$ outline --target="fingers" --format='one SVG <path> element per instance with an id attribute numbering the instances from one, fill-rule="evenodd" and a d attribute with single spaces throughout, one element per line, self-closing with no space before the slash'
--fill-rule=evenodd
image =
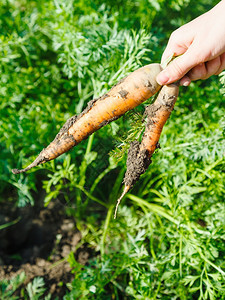
<path id="1" fill-rule="evenodd" d="M 218 72 L 221 66 L 221 60 L 219 55 L 218 57 L 205 63 L 202 63 L 198 65 L 191 69 L 188 73 L 189 78 L 193 81 L 200 79 L 206 79 L 215 74 Z"/>
<path id="2" fill-rule="evenodd" d="M 225 68 L 225 53 L 220 56 L 205 63 L 201 63 L 198 65 L 192 68 L 180 81 L 180 85 L 188 86 L 191 82 L 192 81 L 193 81 L 201 79 L 202 80 L 207 79 L 213 75 L 217 75 L 221 73 Z"/>
<path id="3" fill-rule="evenodd" d="M 166 49 L 165 49 L 161 59 L 161 62 L 163 62 L 169 57 L 173 54 L 175 55 L 173 56 L 178 56 L 184 54 L 190 46 L 193 41 L 193 34 L 191 30 L 185 30 L 186 26 L 186 25 L 183 26 L 173 32 L 170 37 L 167 45 Z M 185 33 L 183 32 L 184 30 L 185 32 Z"/>
<path id="4" fill-rule="evenodd" d="M 189 51 L 191 47 L 182 56 L 177 58 L 169 64 L 167 68 L 160 73 L 157 77 L 157 81 L 160 85 L 169 84 L 180 79 L 180 85 L 188 86 L 191 82 L 199 79 L 203 80 L 208 78 L 213 75 L 217 75 L 221 73 L 225 68 L 225 53 L 211 60 L 204 63 L 198 62 L 202 59 L 197 55 L 194 56 L 197 57 L 193 59 L 192 51 Z"/>
<path id="5" fill-rule="evenodd" d="M 161 63 L 162 63 L 167 60 L 167 59 L 173 55 L 176 57 L 177 56 L 184 54 L 187 50 L 187 48 L 183 46 L 175 45 L 177 46 L 171 47 L 167 47 L 164 52 L 161 59 Z"/>
<path id="6" fill-rule="evenodd" d="M 206 64 L 204 63 L 200 63 L 200 64 L 192 68 L 188 73 L 189 78 L 193 81 L 193 80 L 204 79 L 202 78 L 206 79 L 207 75 L 207 71 Z"/>
<path id="7" fill-rule="evenodd" d="M 225 53 L 224 53 L 220 56 L 221 64 L 221 65 L 217 72 L 216 71 L 215 75 L 219 75 L 221 72 L 225 70 Z"/>
<path id="8" fill-rule="evenodd" d="M 186 74 L 184 77 L 180 79 L 180 85 L 183 86 L 189 86 L 191 82 L 191 80 Z"/>
<path id="9" fill-rule="evenodd" d="M 178 57 L 171 62 L 157 77 L 157 80 L 160 85 L 169 84 L 180 79 L 180 84 L 188 86 L 192 80 L 206 79 L 213 75 L 216 75 L 222 72 L 225 68 L 225 41 L 224 37 L 225 29 L 225 20 L 224 16 L 225 0 L 223 0 L 210 10 L 197 18 L 175 30 L 170 37 L 166 48 L 162 56 L 162 61 L 164 61 L 173 54 Z"/>
<path id="10" fill-rule="evenodd" d="M 178 57 L 171 62 L 157 77 L 156 79 L 157 81 L 160 85 L 169 84 L 178 80 L 182 78 L 191 69 L 199 63 L 198 58 L 199 56 L 192 53 L 192 48 L 190 45 L 190 47 L 182 56 Z"/>

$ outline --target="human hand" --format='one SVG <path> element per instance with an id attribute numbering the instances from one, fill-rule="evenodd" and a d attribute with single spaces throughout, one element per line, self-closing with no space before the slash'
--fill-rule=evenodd
<path id="1" fill-rule="evenodd" d="M 180 79 L 180 85 L 188 86 L 192 81 L 200 79 L 206 79 L 213 75 L 217 75 L 225 69 L 225 0 L 223 0 L 217 4 L 214 8 L 190 22 L 181 27 L 172 33 L 167 46 L 162 56 L 162 62 L 164 61 L 174 53 L 175 56 L 179 56 L 172 61 L 157 77 L 158 83 L 162 85 L 171 83 Z"/>

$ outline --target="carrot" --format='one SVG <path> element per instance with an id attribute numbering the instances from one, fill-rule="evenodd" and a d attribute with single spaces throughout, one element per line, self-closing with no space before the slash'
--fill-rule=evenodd
<path id="1" fill-rule="evenodd" d="M 130 74 L 115 85 L 108 93 L 97 99 L 95 99 L 89 102 L 87 107 L 80 115 L 71 117 L 63 126 L 52 142 L 46 148 L 42 150 L 38 156 L 29 166 L 24 169 L 19 170 L 13 168 L 12 173 L 16 174 L 24 172 L 38 165 L 54 159 L 62 154 L 66 152 L 103 126 L 125 114 L 128 111 L 139 105 L 157 92 L 160 88 L 159 84 L 156 81 L 156 77 L 162 69 L 160 64 L 150 64 L 138 69 Z"/>
<path id="2" fill-rule="evenodd" d="M 151 158 L 155 150 L 155 149 L 159 147 L 159 140 L 163 127 L 170 115 L 173 109 L 178 96 L 179 88 L 178 83 L 163 86 L 158 95 L 155 101 L 152 105 L 146 107 L 145 113 L 147 116 L 147 122 L 144 134 L 141 143 L 137 141 L 132 142 L 130 148 L 128 152 L 127 163 L 127 170 L 125 174 L 124 180 L 125 186 L 122 194 L 118 200 L 115 210 L 114 218 L 116 218 L 117 209 L 121 200 L 127 192 L 131 189 L 141 176 L 147 169 L 151 163 Z"/>

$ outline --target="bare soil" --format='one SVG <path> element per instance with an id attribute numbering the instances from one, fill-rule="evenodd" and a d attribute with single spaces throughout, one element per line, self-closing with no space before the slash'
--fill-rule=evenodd
<path id="1" fill-rule="evenodd" d="M 47 208 L 37 206 L 31 207 L 18 208 L 12 207 L 8 204 L 2 206 L 0 214 L 0 225 L 16 219 L 20 216 L 20 220 L 14 225 L 0 231 L 0 280 L 5 279 L 10 279 L 24 271 L 26 275 L 26 280 L 24 285 L 32 281 L 34 277 L 40 276 L 44 278 L 46 290 L 46 294 L 51 293 L 53 298 L 56 297 L 61 300 L 67 291 L 66 283 L 73 281 L 73 275 L 71 272 L 71 268 L 66 258 L 73 251 L 77 260 L 82 264 L 86 264 L 90 255 L 89 249 L 77 248 L 78 243 L 81 239 L 81 234 L 77 229 L 74 220 L 66 216 L 63 205 L 57 200 L 51 202 Z M 18 295 L 21 293 L 17 291 Z"/>

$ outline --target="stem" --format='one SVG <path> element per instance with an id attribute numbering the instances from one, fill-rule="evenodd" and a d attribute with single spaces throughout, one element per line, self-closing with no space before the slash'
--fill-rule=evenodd
<path id="1" fill-rule="evenodd" d="M 92 193 L 95 189 L 98 184 L 107 173 L 111 171 L 112 167 L 111 169 L 111 166 L 110 166 L 104 170 L 95 180 L 90 189 L 90 193 Z"/>
<path id="2" fill-rule="evenodd" d="M 153 243 L 153 230 L 151 224 L 149 220 L 149 216 L 148 216 L 149 214 L 146 208 L 142 205 L 140 205 L 141 208 L 145 214 L 147 219 L 149 232 L 150 232 L 150 251 L 154 260 L 158 259 L 157 258 L 154 250 Z"/>
<path id="3" fill-rule="evenodd" d="M 106 236 L 109 225 L 110 220 L 112 215 L 113 209 L 113 205 L 111 205 L 108 210 L 104 226 L 104 228 L 100 244 L 100 248 L 101 256 L 103 256 L 105 251 L 105 244 Z"/>
<path id="4" fill-rule="evenodd" d="M 80 166 L 80 180 L 78 185 L 83 188 L 86 180 L 86 170 L 88 165 L 87 164 L 86 158 L 87 156 L 91 151 L 92 146 L 94 137 L 94 134 L 93 134 L 88 138 L 88 142 L 86 150 L 83 161 L 82 162 Z M 79 211 L 80 209 L 80 208 L 82 201 L 81 194 L 82 196 L 81 190 L 82 189 L 80 189 L 77 195 L 77 206 Z"/>
<path id="5" fill-rule="evenodd" d="M 180 234 L 180 238 L 179 253 L 179 266 L 180 276 L 182 279 L 182 247 L 183 237 L 181 231 Z"/>

